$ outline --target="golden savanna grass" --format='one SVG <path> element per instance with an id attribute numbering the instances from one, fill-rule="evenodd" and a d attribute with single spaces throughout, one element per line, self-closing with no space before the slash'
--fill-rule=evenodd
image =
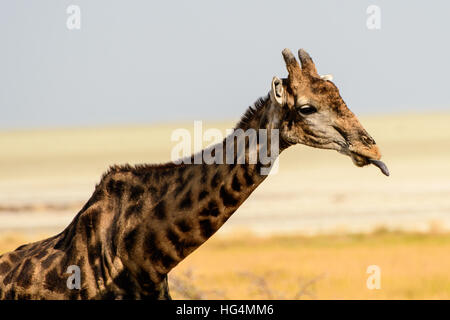
<path id="1" fill-rule="evenodd" d="M 450 299 L 450 258 L 447 254 L 450 250 L 450 234 L 426 234 L 380 231 L 370 234 L 355 234 L 327 235 L 307 237 L 296 235 L 260 237 L 251 234 L 241 235 L 215 236 L 186 259 L 169 274 L 169 282 L 173 299 Z M 11 250 L 23 243 L 34 239 L 18 235 L 11 235 L 0 238 L 0 253 Z M 367 280 L 370 275 L 366 272 L 369 265 L 378 265 L 381 271 L 381 289 L 369 290 L 366 285 Z"/>
<path id="2" fill-rule="evenodd" d="M 334 235 L 307 237 L 293 235 L 264 238 L 249 236 L 223 239 L 217 238 L 210 241 L 200 250 L 195 252 L 178 266 L 169 276 L 191 286 L 191 292 L 174 290 L 174 298 L 180 298 L 195 294 L 205 298 L 254 299 L 443 299 L 450 299 L 450 258 L 447 253 L 450 249 L 450 234 L 424 234 L 380 231 L 370 234 Z M 366 283 L 369 276 L 366 269 L 371 265 L 378 265 L 381 271 L 381 290 L 368 290 Z M 179 289 L 178 282 L 171 281 L 172 289 Z"/>
<path id="3" fill-rule="evenodd" d="M 361 117 L 361 123 L 375 139 L 391 172 L 388 179 L 375 167 L 355 168 L 350 159 L 337 153 L 300 146 L 291 147 L 280 156 L 278 173 L 267 178 L 216 235 L 179 265 L 170 275 L 173 298 L 252 299 L 256 298 L 347 299 L 431 299 L 450 298 L 450 260 L 448 256 L 450 241 L 450 114 L 441 113 Z M 192 122 L 166 125 L 9 131 L 0 132 L 0 252 L 11 250 L 23 243 L 37 240 L 58 233 L 67 225 L 90 196 L 102 173 L 112 164 L 129 163 L 155 163 L 169 161 L 174 142 L 170 139 L 174 128 L 193 129 Z M 368 265 L 378 265 L 381 269 L 381 290 L 367 290 Z M 204 123 L 204 129 L 215 127 L 222 129 L 233 127 L 234 123 L 211 123 Z M 385 232 L 371 232 L 379 225 L 385 226 Z"/>

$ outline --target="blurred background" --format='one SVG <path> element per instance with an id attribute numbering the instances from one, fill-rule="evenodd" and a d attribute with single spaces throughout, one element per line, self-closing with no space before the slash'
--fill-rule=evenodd
<path id="1" fill-rule="evenodd" d="M 193 130 L 193 120 L 203 120 L 203 128 L 231 129 L 250 104 L 268 93 L 272 76 L 287 76 L 280 50 L 304 48 L 312 55 L 320 74 L 332 74 L 344 100 L 377 142 L 392 174 L 385 178 L 376 167 L 355 168 L 350 159 L 334 152 L 294 146 L 280 156 L 279 171 L 264 182 L 216 235 L 179 265 L 171 274 L 174 298 L 350 299 L 355 298 L 450 298 L 450 260 L 447 255 L 450 245 L 450 108 L 447 91 L 450 45 L 444 39 L 450 28 L 448 17 L 450 4 L 442 2 L 430 4 L 423 1 L 245 1 L 202 1 L 155 3 L 144 1 L 45 1 L 4 1 L 0 3 L 0 109 L 0 253 L 13 249 L 22 243 L 41 239 L 62 231 L 89 198 L 102 173 L 112 164 L 167 162 L 176 143 L 171 140 L 171 133 L 178 128 Z M 382 288 L 370 291 L 366 285 L 368 265 L 378 265 L 382 271 Z"/>

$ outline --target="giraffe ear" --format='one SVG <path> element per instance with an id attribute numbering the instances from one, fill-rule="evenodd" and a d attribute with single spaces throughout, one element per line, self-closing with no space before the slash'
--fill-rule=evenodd
<path id="1" fill-rule="evenodd" d="M 281 106 L 283 106 L 286 102 L 286 98 L 285 89 L 283 86 L 282 80 L 277 77 L 273 77 L 271 88 L 271 92 L 270 94 L 273 100 L 274 100 Z"/>
<path id="2" fill-rule="evenodd" d="M 333 75 L 329 74 L 325 75 L 321 75 L 321 77 L 320 75 L 321 79 L 331 81 L 333 80 Z"/>

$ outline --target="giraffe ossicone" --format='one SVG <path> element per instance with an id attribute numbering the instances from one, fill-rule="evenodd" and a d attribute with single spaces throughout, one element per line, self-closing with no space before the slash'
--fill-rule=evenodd
<path id="1" fill-rule="evenodd" d="M 293 145 L 300 144 L 318 148 L 335 150 L 351 158 L 355 166 L 377 165 L 386 175 L 387 167 L 380 161 L 381 155 L 374 140 L 361 125 L 356 117 L 347 107 L 334 83 L 319 76 L 313 61 L 307 52 L 301 49 L 297 52 L 301 66 L 290 50 L 286 49 L 282 52 L 288 72 L 288 78 L 273 77 L 269 94 L 247 110 L 235 128 L 237 140 L 244 135 L 244 152 L 236 152 L 237 144 L 222 150 L 222 163 L 168 163 L 157 165 L 113 166 L 104 174 L 91 197 L 67 227 L 60 233 L 48 239 L 24 245 L 0 256 L 0 299 L 170 299 L 167 280 L 168 272 L 212 236 L 268 176 L 261 173 L 262 168 L 270 169 L 272 163 L 257 153 L 256 163 L 250 163 L 249 137 L 244 134 L 249 130 L 265 130 L 268 134 L 266 139 L 256 139 L 256 148 L 266 150 L 268 157 Z M 72 274 L 67 272 L 69 265 L 77 271 L 77 278 L 69 278 Z M 275 141 L 270 133 L 275 130 L 279 133 Z M 244 162 L 238 162 L 237 156 L 243 157 Z M 277 143 L 277 150 L 270 148 Z"/>

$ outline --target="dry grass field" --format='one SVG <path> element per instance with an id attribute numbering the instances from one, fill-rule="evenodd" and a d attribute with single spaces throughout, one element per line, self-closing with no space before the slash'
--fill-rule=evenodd
<path id="1" fill-rule="evenodd" d="M 411 114 L 400 115 L 361 117 L 361 122 L 378 143 L 391 173 L 391 177 L 385 177 L 374 167 L 357 168 L 345 157 L 335 152 L 296 146 L 280 155 L 279 170 L 265 181 L 216 235 L 184 261 L 171 274 L 174 298 L 294 298 L 345 299 L 450 298 L 450 259 L 446 257 L 450 247 L 450 163 L 450 114 Z M 70 221 L 90 196 L 101 175 L 109 165 L 124 163 L 154 163 L 168 161 L 175 142 L 170 140 L 172 131 L 177 128 L 193 129 L 192 122 L 167 125 L 14 131 L 0 131 L 0 252 L 11 250 L 20 244 L 60 232 Z M 366 289 L 366 267 L 373 264 L 380 266 L 382 274 L 382 290 Z M 232 128 L 233 122 L 225 123 L 206 123 L 203 127 Z"/>
<path id="2" fill-rule="evenodd" d="M 169 276 L 173 298 L 246 299 L 450 299 L 450 259 L 448 255 L 450 248 L 450 234 L 427 234 L 388 232 L 381 229 L 371 234 L 326 235 L 309 237 L 299 236 L 277 236 L 266 238 L 243 235 L 210 241 L 180 264 Z M 368 290 L 366 283 L 370 274 L 366 273 L 369 265 L 377 265 L 381 271 L 381 289 Z"/>
<path id="3" fill-rule="evenodd" d="M 450 299 L 450 258 L 447 254 L 450 250 L 450 234 L 389 232 L 381 228 L 370 234 L 342 234 L 307 236 L 296 235 L 261 237 L 250 234 L 252 233 L 215 236 L 187 258 L 169 274 L 169 284 L 173 299 Z M 9 234 L 0 238 L 0 253 L 11 250 L 23 243 L 31 240 L 30 237 Z M 377 265 L 381 271 L 381 288 L 370 290 L 365 286 L 369 276 L 366 272 L 369 265 Z"/>

